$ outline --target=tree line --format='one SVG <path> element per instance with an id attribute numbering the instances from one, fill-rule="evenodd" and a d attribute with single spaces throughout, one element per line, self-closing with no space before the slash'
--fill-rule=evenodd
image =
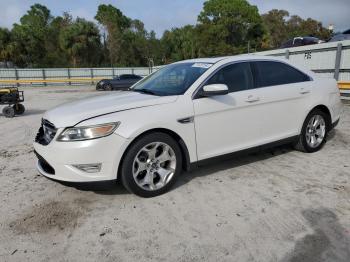
<path id="1" fill-rule="evenodd" d="M 196 25 L 189 25 L 165 31 L 161 37 L 157 38 L 154 31 L 147 31 L 142 21 L 125 16 L 116 6 L 100 4 L 95 17 L 97 23 L 79 17 L 75 19 L 67 12 L 60 16 L 53 16 L 46 6 L 39 4 L 32 5 L 25 15 L 20 18 L 20 22 L 14 24 L 12 29 L 0 28 L 0 61 L 10 61 L 18 67 L 88 67 L 111 66 L 147 66 L 151 63 L 158 65 L 165 64 L 185 59 L 212 56 L 232 55 L 246 53 L 249 47 L 252 51 L 267 50 L 277 48 L 285 41 L 293 37 L 310 35 L 323 39 L 327 39 L 331 36 L 331 32 L 322 26 L 322 23 L 311 18 L 303 19 L 296 15 L 291 15 L 285 10 L 272 10 L 265 14 L 260 15 L 257 7 L 244 0 L 207 0 L 198 16 Z"/>

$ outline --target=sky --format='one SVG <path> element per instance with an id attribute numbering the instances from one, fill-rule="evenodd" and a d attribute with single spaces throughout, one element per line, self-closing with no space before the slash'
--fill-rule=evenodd
<path id="1" fill-rule="evenodd" d="M 104 1 L 92 0 L 0 0 L 0 27 L 4 27 L 11 28 L 13 23 L 18 23 L 20 18 L 30 7 L 33 3 L 39 3 L 48 7 L 53 15 L 60 15 L 65 11 L 70 12 L 74 17 L 79 16 L 89 20 L 93 20 L 99 4 L 111 4 L 119 8 L 126 16 L 143 21 L 147 30 L 154 30 L 159 38 L 165 30 L 189 24 L 195 24 L 199 13 L 202 9 L 205 0 L 108 0 Z M 272 9 L 285 9 L 291 14 L 296 14 L 304 18 L 310 17 L 321 21 L 326 28 L 330 24 L 335 24 L 335 31 L 342 31 L 350 28 L 350 0 L 293 0 L 289 1 L 285 0 L 247 0 L 253 5 L 257 6 L 260 13 L 264 13 Z"/>

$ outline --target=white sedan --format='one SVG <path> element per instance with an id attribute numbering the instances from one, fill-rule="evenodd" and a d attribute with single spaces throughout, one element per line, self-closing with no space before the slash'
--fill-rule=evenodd
<path id="1" fill-rule="evenodd" d="M 276 58 L 245 55 L 241 56 L 189 60 L 179 62 L 166 66 L 135 84 L 130 91 L 120 92 L 81 100 L 59 106 L 45 113 L 34 144 L 35 150 L 38 157 L 37 167 L 40 173 L 52 179 L 74 182 L 102 181 L 120 179 L 125 187 L 131 192 L 144 197 L 152 197 L 166 192 L 175 182 L 181 171 L 190 169 L 208 160 L 233 153 L 259 149 L 283 143 L 293 143 L 297 149 L 306 152 L 317 152 L 325 143 L 327 134 L 339 121 L 341 106 L 336 80 L 320 78 L 310 71 L 293 66 L 286 60 Z"/>

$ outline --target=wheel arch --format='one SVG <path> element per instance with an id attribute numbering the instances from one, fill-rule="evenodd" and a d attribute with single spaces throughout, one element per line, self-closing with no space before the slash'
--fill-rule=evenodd
<path id="1" fill-rule="evenodd" d="M 304 121 L 308 115 L 313 111 L 315 110 L 319 110 L 326 114 L 329 117 L 326 119 L 327 129 L 330 130 L 331 130 L 332 126 L 332 117 L 330 109 L 325 105 L 324 104 L 320 104 L 315 106 L 310 110 L 309 110 L 308 114 L 305 116 Z"/>
<path id="2" fill-rule="evenodd" d="M 172 137 L 178 144 L 180 148 L 182 155 L 182 169 L 186 171 L 190 170 L 190 157 L 188 149 L 183 139 L 175 132 L 169 129 L 165 128 L 153 128 L 155 129 L 150 129 L 145 131 L 141 133 L 132 140 L 132 141 L 127 147 L 123 153 L 122 157 L 120 161 L 118 169 L 118 173 L 120 172 L 122 163 L 123 163 L 126 152 L 129 150 L 130 146 L 134 144 L 134 142 L 142 137 L 152 133 L 159 132 L 166 134 Z M 120 177 L 120 174 L 118 174 L 118 177 Z"/>

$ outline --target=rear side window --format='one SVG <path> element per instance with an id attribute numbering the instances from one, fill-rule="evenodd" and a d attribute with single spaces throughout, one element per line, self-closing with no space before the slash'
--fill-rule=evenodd
<path id="1" fill-rule="evenodd" d="M 207 81 L 206 85 L 215 84 L 225 84 L 229 87 L 229 92 L 235 92 L 254 88 L 252 74 L 250 64 L 246 62 L 242 63 L 238 63 L 227 66 L 221 69 L 216 73 Z"/>
<path id="2" fill-rule="evenodd" d="M 132 79 L 137 78 L 133 75 L 121 75 L 120 78 L 122 80 Z"/>
<path id="3" fill-rule="evenodd" d="M 301 82 L 310 81 L 310 77 L 296 69 L 286 64 L 278 62 L 266 61 L 253 62 L 255 68 L 257 87 L 261 87 L 290 84 Z"/>
<path id="4" fill-rule="evenodd" d="M 304 38 L 303 40 L 303 44 L 306 45 L 316 44 L 318 43 L 318 39 L 310 37 L 308 38 Z"/>

